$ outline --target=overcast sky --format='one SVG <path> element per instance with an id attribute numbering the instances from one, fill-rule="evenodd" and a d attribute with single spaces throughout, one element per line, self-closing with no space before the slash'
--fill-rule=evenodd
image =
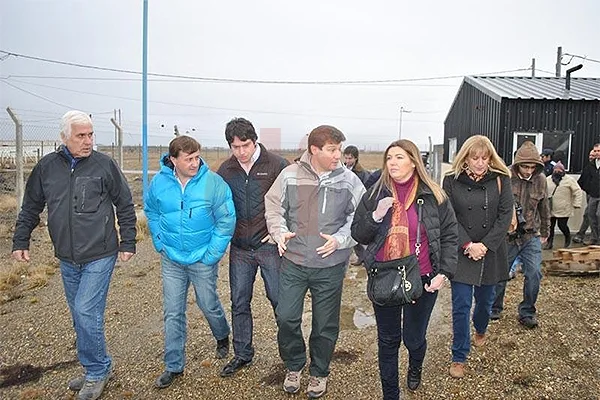
<path id="1" fill-rule="evenodd" d="M 336 125 L 346 134 L 347 143 L 368 149 L 382 149 L 399 136 L 400 107 L 412 112 L 403 112 L 402 135 L 425 149 L 430 135 L 434 144 L 443 141 L 443 122 L 463 79 L 413 80 L 419 78 L 458 76 L 519 70 L 501 75 L 530 76 L 531 58 L 536 58 L 537 76 L 554 76 L 557 46 L 563 46 L 563 52 L 600 60 L 600 4 L 597 0 L 551 1 L 353 1 L 217 1 L 149 0 L 149 72 L 197 77 L 292 82 L 408 80 L 391 84 L 301 84 L 219 83 L 185 80 L 149 81 L 149 144 L 168 144 L 175 125 L 199 139 L 203 146 L 226 146 L 223 133 L 226 122 L 240 115 L 252 121 L 257 129 L 280 128 L 282 148 L 296 148 L 302 137 L 318 124 Z M 142 0 L 0 0 L 0 50 L 36 57 L 100 67 L 142 71 Z M 60 116 L 71 107 L 93 113 L 98 143 L 111 143 L 114 134 L 109 119 L 114 108 L 121 109 L 127 144 L 141 144 L 141 75 L 108 72 L 49 63 L 0 54 L 0 139 L 12 139 L 14 129 L 4 108 L 13 107 L 24 121 L 27 139 L 55 138 Z M 600 62 L 584 61 L 584 68 L 573 76 L 600 77 Z M 563 71 L 583 61 L 579 58 L 563 57 Z"/>

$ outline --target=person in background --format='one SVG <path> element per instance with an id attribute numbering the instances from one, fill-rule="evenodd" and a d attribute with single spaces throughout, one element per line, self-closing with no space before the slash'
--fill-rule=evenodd
<path id="1" fill-rule="evenodd" d="M 363 195 L 352 222 L 352 237 L 358 242 L 367 246 L 365 252 L 365 267 L 370 268 L 377 261 L 388 261 L 400 258 L 417 253 L 422 282 L 424 288 L 422 296 L 412 304 L 386 307 L 373 304 L 376 319 L 378 336 L 378 362 L 384 400 L 396 400 L 400 398 L 399 381 L 399 349 L 402 339 L 409 353 L 408 362 L 407 385 L 410 390 L 415 390 L 420 386 L 422 369 L 427 347 L 426 334 L 430 318 L 438 293 L 448 279 L 453 277 L 456 270 L 458 241 L 457 223 L 454 212 L 443 189 L 431 179 L 427 173 L 417 146 L 409 140 L 403 139 L 391 143 L 385 151 L 381 178 Z M 419 222 L 418 212 L 422 212 L 422 222 L 420 226 L 420 251 L 416 253 L 417 229 Z"/>
<path id="2" fill-rule="evenodd" d="M 589 210 L 590 198 L 589 194 L 586 194 L 586 208 L 584 209 L 582 222 L 578 231 L 573 237 L 572 241 L 579 244 L 584 242 L 586 236 L 586 232 L 590 226 L 590 219 L 588 215 Z M 595 162 L 596 153 L 593 148 L 588 155 L 589 165 Z M 584 165 L 584 170 L 586 167 Z M 582 188 L 582 190 L 586 190 Z M 580 184 L 580 182 L 577 183 Z"/>
<path id="3" fill-rule="evenodd" d="M 571 241 L 571 234 L 568 225 L 568 220 L 574 213 L 574 209 L 581 207 L 583 192 L 575 179 L 565 173 L 564 165 L 560 161 L 555 164 L 552 175 L 546 178 L 548 195 L 551 200 L 551 211 L 550 228 L 548 240 L 546 244 L 545 249 L 549 250 L 553 248 L 554 232 L 557 223 L 560 230 L 564 236 L 564 248 L 570 247 Z"/>
<path id="4" fill-rule="evenodd" d="M 56 151 L 43 157 L 33 169 L 27 181 L 22 208 L 18 216 L 13 237 L 12 255 L 16 260 L 28 262 L 31 233 L 40 223 L 39 216 L 47 204 L 48 212 L 48 227 L 56 256 L 59 260 L 65 295 L 71 315 L 76 336 L 77 356 L 86 373 L 71 380 L 68 388 L 78 392 L 77 400 L 93 400 L 100 397 L 113 372 L 113 361 L 106 348 L 105 329 L 105 312 L 108 290 L 117 257 L 122 261 L 128 261 L 136 252 L 136 217 L 130 189 L 125 178 L 116 162 L 106 155 L 93 150 L 94 132 L 91 118 L 85 112 L 74 110 L 63 114 L 60 136 L 63 143 Z M 119 227 L 119 235 L 115 227 L 115 210 Z"/>
<path id="5" fill-rule="evenodd" d="M 359 151 L 357 147 L 352 145 L 350 145 L 345 148 L 343 153 L 344 157 L 344 163 L 346 167 L 354 172 L 358 177 L 364 185 L 369 178 L 370 174 L 367 170 L 365 170 L 359 162 Z M 362 244 L 358 244 L 353 248 L 357 258 L 356 260 L 350 264 L 354 266 L 359 266 L 363 264 L 363 258 L 364 248 Z"/>
<path id="6" fill-rule="evenodd" d="M 302 371 L 307 361 L 306 349 L 302 329 L 302 314 L 306 293 L 310 289 L 312 306 L 312 322 L 309 342 L 310 352 L 309 380 L 307 390 L 308 398 L 319 398 L 326 393 L 329 367 L 338 337 L 343 280 L 352 248 L 357 243 L 350 237 L 350 228 L 356 207 L 365 189 L 359 178 L 341 164 L 343 133 L 333 126 L 323 125 L 312 130 L 308 138 L 308 147 L 299 162 L 286 167 L 280 174 L 265 196 L 265 216 L 269 233 L 278 245 L 279 253 L 283 257 L 280 277 L 279 300 L 276 310 L 278 329 L 277 339 L 280 355 L 287 369 L 283 390 L 288 393 L 296 393 L 300 388 Z"/>
<path id="7" fill-rule="evenodd" d="M 545 243 L 549 234 L 550 212 L 548 205 L 546 180 L 543 171 L 544 164 L 540 160 L 539 154 L 534 144 L 530 141 L 525 141 L 518 150 L 514 163 L 511 169 L 511 185 L 515 201 L 516 225 L 516 230 L 507 236 L 508 244 L 508 270 L 518 256 L 521 260 L 524 277 L 523 292 L 523 299 L 518 307 L 519 323 L 527 328 L 532 329 L 538 326 L 536 303 L 540 288 L 542 253 L 541 244 Z M 496 296 L 492 309 L 491 320 L 499 319 L 504 306 L 504 300 L 506 281 L 496 284 Z"/>
<path id="8" fill-rule="evenodd" d="M 190 283 L 194 286 L 196 302 L 203 313 L 217 342 L 216 357 L 223 360 L 228 354 L 230 329 L 217 291 L 218 263 L 224 255 L 234 232 L 236 217 L 230 188 L 219 175 L 211 171 L 206 163 L 200 158 L 200 145 L 194 138 L 181 135 L 170 141 L 168 153 L 160 160 L 160 171 L 152 180 L 145 199 L 145 212 L 155 249 L 161 256 L 164 332 L 164 357 L 165 371 L 155 380 L 155 386 L 160 389 L 170 386 L 176 378 L 182 375 L 185 367 L 185 346 L 187 334 L 186 318 L 187 296 Z"/>
<path id="9" fill-rule="evenodd" d="M 364 185 L 370 175 L 369 171 L 363 168 L 359 161 L 359 151 L 357 147 L 353 145 L 350 145 L 345 148 L 343 153 L 344 157 L 344 163 L 346 167 L 354 172 L 359 178 Z"/>
<path id="10" fill-rule="evenodd" d="M 472 319 L 475 330 L 473 345 L 479 347 L 485 346 L 492 305 L 495 298 L 495 284 L 508 280 L 506 237 L 514 209 L 509 170 L 497 153 L 490 140 L 486 136 L 476 135 L 467 139 L 455 157 L 451 170 L 443 179 L 443 187 L 451 202 L 457 218 L 459 239 L 457 271 L 451 281 L 452 295 L 452 318 L 453 324 L 452 363 L 448 372 L 454 378 L 463 378 L 465 373 L 464 367 L 471 348 L 470 319 Z M 473 298 L 475 299 L 475 306 L 471 317 Z"/>
<path id="11" fill-rule="evenodd" d="M 555 163 L 553 160 L 554 151 L 553 150 L 549 148 L 544 148 L 540 156 L 543 164 L 544 164 L 544 168 L 543 171 L 546 177 L 551 175 L 553 171 L 553 167 Z"/>
<path id="12" fill-rule="evenodd" d="M 229 267 L 234 357 L 222 368 L 221 377 L 231 376 L 241 368 L 250 364 L 254 358 L 253 335 L 253 323 L 251 305 L 255 280 L 259 266 L 267 297 L 274 311 L 277 307 L 281 258 L 278 253 L 277 245 L 269 236 L 264 215 L 264 196 L 278 175 L 289 163 L 283 158 L 267 150 L 263 144 L 257 142 L 258 137 L 251 122 L 243 118 L 236 118 L 226 123 L 225 136 L 233 155 L 222 163 L 217 173 L 227 182 L 233 194 L 233 199 L 236 211 L 236 229 L 230 246 Z"/>

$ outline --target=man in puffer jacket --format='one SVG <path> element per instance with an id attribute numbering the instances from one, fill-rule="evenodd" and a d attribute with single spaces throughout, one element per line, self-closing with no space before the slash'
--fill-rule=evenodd
<path id="1" fill-rule="evenodd" d="M 207 165 L 200 157 L 200 145 L 193 137 L 179 136 L 171 141 L 168 154 L 162 158 L 160 171 L 152 180 L 145 202 L 145 211 L 154 246 L 161 255 L 163 290 L 163 305 L 165 337 L 164 354 L 165 370 L 155 382 L 156 387 L 163 388 L 170 386 L 174 379 L 182 374 L 185 366 L 186 312 L 186 301 L 189 284 L 193 284 L 197 303 L 206 318 L 217 343 L 217 358 L 225 358 L 228 354 L 230 328 L 216 290 L 218 271 L 218 263 L 223 256 L 234 232 L 235 224 L 235 211 L 230 188 L 219 175 L 209 170 Z"/>
<path id="2" fill-rule="evenodd" d="M 546 242 L 549 235 L 550 215 L 547 196 L 547 184 L 543 170 L 545 165 L 541 162 L 537 147 L 531 142 L 526 140 L 517 151 L 511 171 L 511 183 L 517 209 L 517 221 L 521 220 L 516 231 L 507 236 L 508 268 L 512 265 L 514 260 L 519 257 L 522 263 L 524 278 L 523 300 L 518 307 L 519 323 L 529 329 L 535 328 L 538 324 L 535 305 L 539 291 L 541 278 L 542 244 Z M 499 320 L 503 307 L 506 282 L 500 282 L 496 287 L 496 298 L 492 308 L 491 319 Z"/>

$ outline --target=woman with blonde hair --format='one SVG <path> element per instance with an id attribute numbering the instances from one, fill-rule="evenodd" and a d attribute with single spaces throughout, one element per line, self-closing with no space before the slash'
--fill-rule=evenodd
<path id="1" fill-rule="evenodd" d="M 456 250 L 458 259 L 457 270 L 451 282 L 453 328 L 452 363 L 449 372 L 452 377 L 461 379 L 464 375 L 464 365 L 470 350 L 470 326 L 471 308 L 474 296 L 475 304 L 472 319 L 475 330 L 474 346 L 479 347 L 484 346 L 495 293 L 494 289 L 496 284 L 509 278 L 508 274 L 506 238 L 513 212 L 514 204 L 509 170 L 497 153 L 489 139 L 481 134 L 468 138 L 455 157 L 451 170 L 443 179 L 443 187 L 449 197 L 455 212 L 458 224 L 459 245 Z"/>
<path id="2" fill-rule="evenodd" d="M 431 313 L 437 297 L 437 292 L 454 273 L 456 267 L 457 225 L 454 213 L 443 190 L 428 176 L 417 146 L 410 141 L 403 139 L 391 143 L 385 151 L 381 177 L 363 196 L 356 210 L 351 228 L 352 237 L 359 243 L 365 245 L 364 262 L 367 269 L 372 269 L 375 263 L 392 261 L 414 254 L 417 260 L 423 288 L 423 294 L 411 304 L 386 306 L 373 303 L 377 326 L 379 368 L 384 400 L 400 399 L 398 363 L 399 347 L 402 339 L 409 352 L 408 362 L 407 387 L 415 391 L 421 382 L 421 373 L 427 347 L 426 333 Z"/>

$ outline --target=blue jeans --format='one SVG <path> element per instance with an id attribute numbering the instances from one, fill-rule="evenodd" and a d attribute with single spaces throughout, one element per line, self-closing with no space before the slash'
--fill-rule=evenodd
<path id="1" fill-rule="evenodd" d="M 422 296 L 413 304 L 394 307 L 384 307 L 373 305 L 377 324 L 378 342 L 378 359 L 380 376 L 384 400 L 398 400 L 400 396 L 399 387 L 399 349 L 402 339 L 409 352 L 409 367 L 422 367 L 427 347 L 426 334 L 431 314 L 437 298 L 438 291 L 431 293 L 424 290 Z M 429 282 L 427 278 L 423 276 L 424 282 Z"/>
<path id="2" fill-rule="evenodd" d="M 521 245 L 511 242 L 507 242 L 508 269 L 518 256 L 521 260 L 524 277 L 523 295 L 523 299 L 518 308 L 519 318 L 532 317 L 536 316 L 536 309 L 535 305 L 539 292 L 542 275 L 541 270 L 542 255 L 541 242 L 539 237 L 532 237 Z M 492 306 L 492 312 L 499 315 L 502 311 L 506 287 L 506 282 L 501 282 L 496 285 L 495 301 Z"/>
<path id="3" fill-rule="evenodd" d="M 104 325 L 104 317 L 108 290 L 117 255 L 113 255 L 84 264 L 76 264 L 66 261 L 60 260 L 60 267 L 66 298 L 71 314 L 76 335 L 77 354 L 80 362 L 84 368 L 86 380 L 95 381 L 103 379 L 110 373 L 112 366 L 112 360 L 106 348 Z"/>
<path id="4" fill-rule="evenodd" d="M 277 305 L 279 290 L 279 276 L 281 265 L 281 259 L 279 255 L 277 245 L 267 243 L 255 250 L 245 250 L 233 245 L 230 246 L 230 253 L 229 270 L 232 310 L 233 344 L 235 356 L 247 361 L 253 360 L 254 350 L 252 343 L 253 325 L 251 306 L 254 284 L 259 265 L 260 271 L 264 284 L 267 297 L 274 311 Z"/>
<path id="5" fill-rule="evenodd" d="M 451 282 L 452 294 L 452 315 L 453 329 L 452 362 L 465 362 L 470 350 L 470 318 L 473 296 L 475 297 L 475 306 L 472 318 L 473 323 L 476 333 L 484 334 L 487 330 L 491 313 L 491 308 L 495 298 L 495 285 L 488 285 L 476 286 L 458 282 Z"/>
<path id="6" fill-rule="evenodd" d="M 198 262 L 190 265 L 184 265 L 173 262 L 163 254 L 161 259 L 163 288 L 163 313 L 165 334 L 164 353 L 164 360 L 167 372 L 182 372 L 185 365 L 185 346 L 187 334 L 186 323 L 186 310 L 188 289 L 191 283 L 194 287 L 197 304 L 203 313 L 215 338 L 219 340 L 226 338 L 230 332 L 223 308 L 216 290 L 216 285 L 218 274 L 218 264 L 209 266 Z"/>
<path id="7" fill-rule="evenodd" d="M 305 343 L 301 326 L 305 295 L 309 289 L 311 293 L 312 312 L 311 331 L 309 339 L 310 353 L 310 362 L 309 371 L 311 376 L 324 377 L 329 375 L 329 367 L 339 333 L 340 312 L 343 282 L 348 261 L 330 267 L 322 268 L 309 268 L 295 264 L 284 257 L 282 261 L 282 268 L 280 277 L 279 300 L 276 312 L 278 327 L 278 345 L 280 355 L 287 369 L 291 371 L 300 371 L 305 365 L 307 360 Z"/>

